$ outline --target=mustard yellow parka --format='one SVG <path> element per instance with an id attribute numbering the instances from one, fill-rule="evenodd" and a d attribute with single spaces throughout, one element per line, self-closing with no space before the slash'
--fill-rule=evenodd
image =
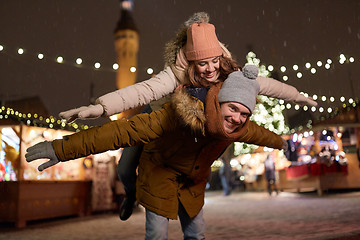
<path id="1" fill-rule="evenodd" d="M 137 201 L 146 208 L 169 219 L 177 219 L 179 200 L 191 218 L 197 215 L 203 207 L 205 188 L 211 165 L 232 142 L 236 141 L 256 144 L 281 149 L 283 142 L 281 137 L 270 131 L 248 120 L 244 127 L 232 135 L 226 135 L 222 127 L 217 99 L 217 93 L 222 83 L 210 90 L 206 99 L 206 105 L 208 110 L 204 111 L 202 102 L 181 92 L 174 94 L 173 101 L 164 105 L 162 109 L 148 114 L 139 114 L 128 120 L 123 119 L 107 123 L 100 127 L 96 127 L 53 141 L 53 147 L 59 160 L 64 161 L 106 151 L 140 144 L 144 144 L 143 152 L 140 159 L 137 183 Z"/>

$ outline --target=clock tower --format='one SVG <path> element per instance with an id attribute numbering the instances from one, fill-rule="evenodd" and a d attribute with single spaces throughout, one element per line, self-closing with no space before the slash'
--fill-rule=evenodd
<path id="1" fill-rule="evenodd" d="M 118 89 L 120 89 L 133 84 L 136 83 L 136 79 L 137 57 L 139 45 L 139 40 L 138 31 L 132 16 L 133 1 L 127 0 L 120 0 L 120 18 L 114 31 L 114 39 L 115 49 L 117 56 L 117 62 L 118 66 L 116 78 L 116 84 Z"/>

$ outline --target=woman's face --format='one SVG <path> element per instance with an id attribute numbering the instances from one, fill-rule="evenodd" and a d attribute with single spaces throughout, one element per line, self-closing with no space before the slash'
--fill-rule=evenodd
<path id="1" fill-rule="evenodd" d="M 219 67 L 220 69 L 220 55 L 216 57 L 208 58 L 200 60 L 196 60 L 195 62 L 195 66 L 196 74 L 202 78 L 202 79 L 207 81 L 208 82 L 214 83 L 218 81 L 218 78 L 220 74 Z"/>

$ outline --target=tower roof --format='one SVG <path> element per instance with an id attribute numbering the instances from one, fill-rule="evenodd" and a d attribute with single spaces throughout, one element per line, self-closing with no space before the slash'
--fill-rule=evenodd
<path id="1" fill-rule="evenodd" d="M 121 9 L 120 18 L 114 31 L 115 32 L 120 31 L 118 30 L 123 30 L 127 29 L 136 31 L 137 33 L 138 31 L 138 30 L 136 26 L 135 22 L 133 18 L 132 13 L 130 10 L 125 9 Z"/>

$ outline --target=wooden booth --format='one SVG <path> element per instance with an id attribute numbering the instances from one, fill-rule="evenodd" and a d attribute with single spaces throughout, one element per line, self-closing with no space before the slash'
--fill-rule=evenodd
<path id="1" fill-rule="evenodd" d="M 27 148 L 39 142 L 46 140 L 50 141 L 75 132 L 80 129 L 88 129 L 87 125 L 68 124 L 51 117 L 43 117 L 48 115 L 41 101 L 35 97 L 10 104 L 12 108 L 4 106 L 0 107 L 0 196 L 0 222 L 12 222 L 18 227 L 25 227 L 27 221 L 66 216 L 84 216 L 96 211 L 112 210 L 115 206 L 113 192 L 115 180 L 115 165 L 120 156 L 120 151 L 108 152 L 57 164 L 41 172 L 36 169 L 45 159 L 27 163 L 25 159 L 25 152 Z M 33 106 L 37 106 L 38 113 L 33 112 Z M 22 110 L 21 113 L 16 107 Z"/>
<path id="2" fill-rule="evenodd" d="M 290 166 L 280 171 L 279 172 L 279 187 L 284 190 L 291 189 L 295 189 L 298 191 L 304 191 L 308 189 L 313 189 L 317 190 L 318 194 L 322 195 L 324 191 L 332 189 L 360 189 L 360 156 L 359 152 L 360 140 L 360 111 L 359 102 L 356 102 L 339 110 L 338 110 L 331 116 L 326 117 L 314 122 L 311 130 L 297 134 L 297 137 L 291 136 L 296 146 L 297 158 L 295 162 L 291 162 Z"/>
<path id="3" fill-rule="evenodd" d="M 350 107 L 346 107 L 336 113 L 332 116 L 313 123 L 312 129 L 285 136 L 290 144 L 291 154 L 275 150 L 276 156 L 275 167 L 276 165 L 276 180 L 277 188 L 281 191 L 293 191 L 297 192 L 312 191 L 317 191 L 318 195 L 322 195 L 325 191 L 339 189 L 360 189 L 360 109 L 358 102 Z M 240 155 L 233 160 L 241 171 L 241 175 L 247 191 L 263 191 L 267 189 L 267 184 L 264 174 L 264 162 L 269 152 L 266 148 L 259 147 L 254 153 Z"/>
<path id="4" fill-rule="evenodd" d="M 89 213 L 90 207 L 91 181 L 86 176 L 85 159 L 79 159 L 66 163 L 60 163 L 51 168 L 45 170 L 40 173 L 37 169 L 38 165 L 46 161 L 45 159 L 30 163 L 25 162 L 25 152 L 27 148 L 41 141 L 59 138 L 66 134 L 71 134 L 72 132 L 68 130 L 54 129 L 46 127 L 39 127 L 31 126 L 28 115 L 24 115 L 12 109 L 6 109 L 3 107 L 1 111 L 0 128 L 0 137 L 1 141 L 0 156 L 0 222 L 14 222 L 17 227 L 24 227 L 27 221 L 64 216 L 77 215 L 82 216 Z M 46 118 L 39 121 L 48 121 L 49 123 L 54 122 L 53 118 Z M 21 120 L 17 122 L 18 118 L 23 118 L 29 125 L 24 124 Z"/>

